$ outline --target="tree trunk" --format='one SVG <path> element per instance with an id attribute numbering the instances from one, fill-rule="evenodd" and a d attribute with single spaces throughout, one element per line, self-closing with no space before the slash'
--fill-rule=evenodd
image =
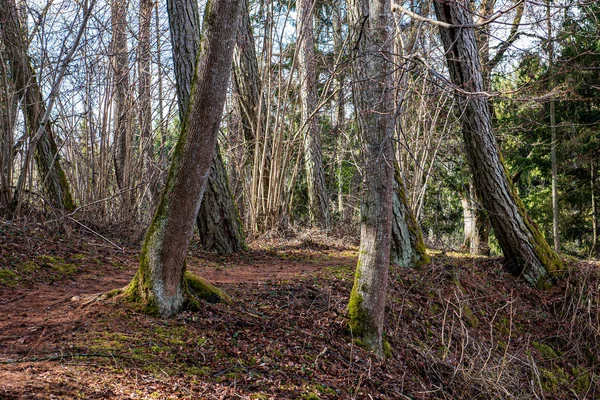
<path id="1" fill-rule="evenodd" d="M 72 211 L 76 208 L 66 176 L 60 164 L 60 159 L 51 124 L 44 123 L 43 116 L 47 113 L 40 87 L 26 50 L 27 44 L 23 36 L 16 6 L 14 0 L 0 0 L 0 33 L 5 49 L 5 53 L 10 63 L 10 72 L 17 96 L 23 98 L 22 105 L 27 125 L 27 130 L 35 150 L 34 156 L 39 179 L 42 184 L 45 194 L 54 207 L 68 211 Z M 15 192 L 15 199 L 20 194 Z"/>
<path id="2" fill-rule="evenodd" d="M 115 175 L 119 189 L 128 189 L 130 185 L 131 164 L 132 108 L 133 104 L 130 93 L 129 60 L 127 37 L 127 1 L 111 1 L 111 19 L 112 29 L 111 48 L 113 77 L 114 99 L 113 107 L 114 117 L 113 127 L 114 131 L 114 155 Z M 130 204 L 130 195 L 128 191 L 124 198 L 126 204 Z"/>
<path id="3" fill-rule="evenodd" d="M 440 27 L 440 33 L 446 53 L 446 58 L 452 82 L 461 90 L 455 93 L 462 114 L 461 119 L 462 131 L 467 159 L 474 177 L 475 186 L 484 207 L 490 214 L 491 223 L 493 227 L 509 268 L 514 274 L 521 275 L 531 284 L 540 287 L 547 287 L 551 285 L 551 278 L 562 269 L 562 262 L 545 240 L 536 224 L 530 219 L 507 174 L 492 130 L 491 117 L 487 99 L 482 93 L 484 88 L 474 30 L 472 27 L 460 27 L 473 24 L 467 0 L 453 1 L 436 0 L 434 4 L 438 20 L 453 25 L 449 28 Z"/>
<path id="4" fill-rule="evenodd" d="M 138 106 L 139 110 L 140 140 L 140 152 L 142 159 L 142 181 L 147 183 L 146 190 L 144 191 L 143 202 L 147 203 L 147 211 L 151 211 L 157 196 L 158 187 L 153 173 L 154 157 L 154 150 L 152 134 L 151 79 L 151 63 L 150 36 L 152 20 L 152 13 L 154 6 L 153 0 L 140 0 L 138 47 L 139 94 Z"/>
<path id="5" fill-rule="evenodd" d="M 489 246 L 489 238 L 490 224 L 489 217 L 477 200 L 475 191 L 473 187 L 473 178 L 469 177 L 469 183 L 466 190 L 466 193 L 462 194 L 461 203 L 463 210 L 464 238 L 463 246 L 470 254 L 477 255 L 484 255 L 489 256 L 490 251 Z"/>
<path id="6" fill-rule="evenodd" d="M 408 203 L 399 167 L 396 163 L 395 171 L 394 190 L 392 203 L 393 208 L 392 230 L 390 256 L 391 262 L 398 266 L 406 268 L 417 267 L 429 263 L 430 259 L 426 252 L 421 230 Z"/>
<path id="7" fill-rule="evenodd" d="M 551 173 L 553 225 L 554 250 L 560 253 L 560 246 L 559 215 L 558 192 L 558 185 L 557 162 L 556 149 L 557 145 L 556 126 L 555 99 L 552 97 L 549 104 L 549 110 L 551 137 Z M 551 92 L 554 88 L 554 59 L 554 52 L 552 34 L 551 7 L 550 0 L 547 0 L 546 8 L 547 26 L 547 45 L 549 84 L 549 89 Z"/>
<path id="8" fill-rule="evenodd" d="M 597 162 L 592 160 L 591 163 L 591 198 L 592 220 L 592 244 L 590 253 L 590 257 L 594 256 L 600 253 L 598 246 L 598 228 L 599 224 L 598 211 L 597 179 Z"/>
<path id="9" fill-rule="evenodd" d="M 213 158 L 214 167 L 210 169 L 207 186 L 197 219 L 197 223 L 200 233 L 200 240 L 205 251 L 230 252 L 242 250 L 246 248 L 242 225 L 236 205 L 230 191 L 219 147 L 215 144 Z M 169 16 L 169 21 L 173 46 L 173 55 L 175 62 L 175 73 L 177 85 L 180 117 L 184 122 L 188 110 L 194 72 L 194 65 L 199 48 L 200 36 L 200 27 L 198 7 L 196 0 L 187 0 L 183 1 L 169 0 L 167 4 Z M 221 220 L 216 224 L 215 216 L 222 216 Z M 209 230 L 213 232 L 208 235 L 201 234 Z"/>
<path id="10" fill-rule="evenodd" d="M 180 311 L 191 287 L 185 277 L 185 258 L 208 178 L 209 171 L 213 158 L 228 85 L 240 4 L 241 0 L 214 0 L 207 4 L 194 81 L 194 86 L 190 96 L 190 111 L 183 122 L 180 136 L 175 149 L 165 189 L 162 194 L 156 214 L 146 234 L 140 260 L 140 266 L 127 291 L 131 299 L 142 303 L 147 312 L 170 316 Z M 186 18 L 190 15 L 175 15 L 170 18 Z"/>
<path id="11" fill-rule="evenodd" d="M 354 95 L 364 163 L 364 190 L 361 205 L 361 239 L 355 279 L 348 306 L 349 322 L 352 334 L 379 356 L 383 355 L 382 335 L 384 320 L 385 301 L 388 277 L 393 210 L 392 204 L 394 177 L 392 140 L 394 128 L 392 65 L 388 57 L 392 50 L 390 33 L 391 27 L 390 2 L 386 0 L 356 0 L 353 9 L 355 26 L 362 31 L 355 32 L 358 53 L 355 62 Z"/>
<path id="12" fill-rule="evenodd" d="M 6 59 L 4 49 L 0 48 L 0 210 L 7 210 L 10 205 L 12 188 L 11 190 L 14 152 L 13 148 L 14 144 L 14 129 L 16 122 L 18 107 L 18 99 L 15 95 L 14 83 L 10 80 L 9 69 Z"/>
<path id="13" fill-rule="evenodd" d="M 300 48 L 298 52 L 298 64 L 300 83 L 300 94 L 302 106 L 302 119 L 301 123 L 305 124 L 304 131 L 304 161 L 308 190 L 310 224 L 325 229 L 329 228 L 330 219 L 327 193 L 325 183 L 325 178 L 322 161 L 322 153 L 319 122 L 315 114 L 317 103 L 317 89 L 316 85 L 317 77 L 314 46 L 313 17 L 314 0 L 297 0 L 297 14 L 298 44 Z"/>

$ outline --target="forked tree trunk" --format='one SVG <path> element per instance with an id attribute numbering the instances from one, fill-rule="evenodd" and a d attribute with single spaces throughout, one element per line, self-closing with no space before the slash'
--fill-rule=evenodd
<path id="1" fill-rule="evenodd" d="M 440 33 L 445 49 L 447 62 L 452 82 L 457 86 L 456 96 L 460 107 L 462 131 L 467 159 L 474 177 L 474 183 L 483 205 L 490 214 L 490 219 L 508 266 L 513 273 L 523 276 L 530 284 L 540 287 L 549 287 L 552 283 L 551 278 L 562 269 L 562 261 L 546 242 L 539 229 L 526 213 L 524 206 L 511 183 L 501 157 L 492 128 L 490 111 L 487 98 L 482 94 L 484 87 L 472 19 L 467 0 L 436 0 L 434 4 L 438 20 L 453 25 L 449 28 L 440 27 Z"/>
<path id="2" fill-rule="evenodd" d="M 396 164 L 395 169 L 394 190 L 392 203 L 393 208 L 392 231 L 390 253 L 390 259 L 392 263 L 401 267 L 408 268 L 417 267 L 429 263 L 430 259 L 427 254 L 420 227 L 415 218 L 406 196 L 399 166 Z"/>
<path id="3" fill-rule="evenodd" d="M 300 95 L 302 106 L 302 119 L 301 123 L 305 124 L 304 133 L 304 161 L 308 190 L 308 206 L 311 225 L 325 229 L 329 228 L 330 220 L 328 200 L 325 182 L 325 177 L 322 160 L 322 152 L 319 122 L 316 114 L 317 100 L 317 78 L 315 54 L 314 48 L 313 17 L 314 0 L 297 0 L 297 16 L 298 44 L 300 48 L 298 52 L 298 61 L 300 84 Z"/>
<path id="4" fill-rule="evenodd" d="M 155 216 L 147 231 L 140 259 L 140 266 L 127 291 L 131 299 L 143 304 L 147 312 L 170 316 L 180 311 L 188 294 L 188 280 L 184 279 L 185 267 L 185 258 L 208 178 L 209 171 L 213 158 L 228 85 L 239 11 L 241 0 L 213 0 L 207 4 L 193 88 L 191 92 L 189 112 L 182 125 L 180 136 L 174 151 L 173 159 L 165 187 Z M 176 18 L 186 18 L 182 15 L 172 15 Z"/>
<path id="5" fill-rule="evenodd" d="M 10 63 L 10 73 L 18 96 L 23 97 L 22 107 L 24 112 L 28 131 L 35 149 L 34 157 L 39 178 L 46 196 L 53 206 L 66 211 L 72 211 L 76 208 L 66 176 L 60 164 L 60 158 L 50 122 L 43 124 L 43 117 L 46 113 L 42 92 L 27 52 L 27 45 L 24 39 L 16 6 L 14 0 L 0 0 L 0 33 L 5 49 L 5 53 Z M 15 191 L 15 198 L 19 195 Z M 38 138 L 38 133 L 42 134 Z"/>
<path id="6" fill-rule="evenodd" d="M 353 336 L 359 338 L 365 346 L 373 350 L 379 356 L 383 355 L 382 335 L 383 331 L 385 303 L 390 256 L 390 245 L 393 211 L 392 206 L 394 175 L 394 167 L 392 140 L 394 131 L 392 65 L 389 59 L 392 50 L 390 7 L 389 0 L 356 0 L 353 9 L 353 20 L 359 32 L 355 32 L 355 38 L 359 38 L 355 64 L 354 93 L 364 164 L 364 190 L 361 205 L 361 237 L 359 255 L 354 284 L 350 297 L 348 308 L 350 328 Z"/>
<path id="7" fill-rule="evenodd" d="M 219 147 L 215 143 L 213 161 L 214 166 L 210 170 L 204 198 L 197 216 L 197 223 L 200 233 L 200 240 L 204 250 L 222 253 L 230 253 L 246 249 L 243 229 L 237 208 L 229 187 L 225 170 Z M 167 2 L 173 49 L 173 55 L 175 62 L 175 75 L 177 84 L 180 118 L 184 122 L 189 107 L 196 56 L 199 50 L 200 34 L 200 25 L 197 1 L 193 0 L 170 0 Z"/>

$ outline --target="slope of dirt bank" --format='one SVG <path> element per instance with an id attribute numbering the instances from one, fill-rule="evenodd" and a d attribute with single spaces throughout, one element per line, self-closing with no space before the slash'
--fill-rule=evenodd
<path id="1" fill-rule="evenodd" d="M 573 264 L 572 270 L 555 288 L 540 293 L 504 272 L 499 259 L 470 258 L 460 254 L 434 254 L 433 264 L 416 270 L 391 270 L 385 339 L 391 346 L 391 356 L 382 362 L 356 345 L 346 327 L 345 308 L 353 278 L 352 271 L 356 261 L 356 249 L 336 242 L 302 239 L 255 241 L 247 253 L 223 257 L 192 250 L 188 262 L 190 269 L 216 283 L 235 299 L 234 306 L 206 304 L 200 313 L 185 312 L 172 320 L 142 316 L 128 305 L 108 301 L 83 307 L 81 297 L 126 285 L 135 272 L 137 249 L 118 250 L 91 237 L 76 237 L 69 240 L 46 233 L 4 229 L 1 236 L 0 271 L 0 399 L 94 398 L 285 399 L 527 398 L 597 398 L 600 394 L 600 324 L 598 265 L 584 262 Z"/>

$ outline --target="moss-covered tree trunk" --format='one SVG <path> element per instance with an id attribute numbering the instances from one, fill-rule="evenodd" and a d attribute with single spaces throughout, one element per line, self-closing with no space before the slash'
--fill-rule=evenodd
<path id="1" fill-rule="evenodd" d="M 392 207 L 394 176 L 394 166 L 392 139 L 394 131 L 394 108 L 393 99 L 392 64 L 389 58 L 392 43 L 390 35 L 391 28 L 390 5 L 389 0 L 355 0 L 352 10 L 354 25 L 362 31 L 354 32 L 358 47 L 355 60 L 354 94 L 355 104 L 362 146 L 364 191 L 361 203 L 361 237 L 358 262 L 353 286 L 348 306 L 349 320 L 352 335 L 360 340 L 363 345 L 371 349 L 379 356 L 383 355 L 382 335 L 383 331 L 385 303 L 390 256 L 390 244 L 393 212 Z"/>
<path id="2" fill-rule="evenodd" d="M 392 230 L 390 254 L 390 258 L 391 262 L 398 266 L 406 268 L 417 267 L 429 263 L 430 259 L 426 252 L 421 230 L 414 216 L 407 200 L 399 166 L 396 164 L 395 169 L 394 190 L 392 203 L 393 209 Z"/>
<path id="3" fill-rule="evenodd" d="M 10 73 L 18 96 L 24 98 L 21 105 L 26 117 L 27 129 L 32 143 L 35 147 L 34 158 L 39 179 L 42 184 L 45 195 L 54 207 L 68 211 L 72 211 L 76 208 L 66 176 L 60 164 L 60 159 L 51 124 L 46 122 L 42 127 L 43 117 L 46 113 L 43 95 L 29 57 L 15 2 L 14 0 L 0 0 L 0 31 L 5 53 L 10 63 Z M 15 199 L 20 194 L 15 192 Z"/>
<path id="4" fill-rule="evenodd" d="M 222 253 L 236 252 L 246 248 L 243 229 L 236 204 L 230 190 L 219 146 L 215 145 L 215 152 L 213 156 L 213 166 L 210 170 L 206 189 L 197 219 L 197 223 L 200 233 L 200 240 L 204 250 Z M 175 75 L 177 84 L 179 111 L 181 120 L 185 120 L 188 109 L 193 79 L 194 70 L 200 37 L 200 25 L 197 1 L 193 0 L 178 1 L 174 0 L 169 0 L 167 4 L 175 64 Z"/>
<path id="5" fill-rule="evenodd" d="M 194 83 L 190 96 L 190 108 L 182 126 L 180 136 L 175 149 L 165 188 L 162 194 L 157 211 L 147 231 L 140 259 L 140 266 L 127 291 L 131 299 L 144 305 L 147 312 L 152 312 L 167 316 L 173 315 L 180 311 L 188 294 L 188 280 L 184 280 L 185 258 L 208 178 L 210 167 L 213 159 L 229 78 L 240 4 L 242 0 L 214 0 L 207 3 L 195 74 Z"/>
<path id="6" fill-rule="evenodd" d="M 436 0 L 434 4 L 438 20 L 453 25 L 449 28 L 440 27 L 440 33 L 445 50 L 446 58 L 452 82 L 460 89 L 455 92 L 461 112 L 461 125 L 466 154 L 474 179 L 475 188 L 484 207 L 489 213 L 492 225 L 507 262 L 507 266 L 516 274 L 522 276 L 530 283 L 539 287 L 545 287 L 551 284 L 551 279 L 562 267 L 562 262 L 545 240 L 536 224 L 531 220 L 511 183 L 500 154 L 492 128 L 491 116 L 487 97 L 483 95 L 484 87 L 472 18 L 467 0 L 451 1 Z"/>
<path id="7" fill-rule="evenodd" d="M 298 64 L 300 83 L 300 94 L 302 119 L 301 123 L 305 124 L 304 132 L 304 162 L 308 191 L 308 206 L 311 225 L 325 229 L 329 228 L 330 221 L 329 204 L 325 181 L 325 176 L 322 159 L 322 152 L 320 128 L 316 113 L 317 101 L 317 76 L 313 24 L 314 0 L 298 0 L 297 4 L 298 56 Z"/>

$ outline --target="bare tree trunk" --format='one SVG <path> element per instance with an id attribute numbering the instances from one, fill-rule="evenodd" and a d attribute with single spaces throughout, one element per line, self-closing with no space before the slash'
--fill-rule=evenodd
<path id="1" fill-rule="evenodd" d="M 554 249 L 556 252 L 560 252 L 560 240 L 559 221 L 558 188 L 557 160 L 556 155 L 557 140 L 556 133 L 556 124 L 555 101 L 553 96 L 549 104 L 549 110 L 551 137 L 551 171 L 552 193 L 553 227 Z M 554 53 L 552 33 L 551 9 L 550 0 L 547 0 L 546 8 L 547 26 L 547 51 L 549 67 L 548 66 L 549 82 L 549 89 L 554 90 L 554 59 Z"/>
<path id="2" fill-rule="evenodd" d="M 153 173 L 154 157 L 154 150 L 152 132 L 151 78 L 151 65 L 150 36 L 152 20 L 152 12 L 154 8 L 154 4 L 153 0 L 140 0 L 138 50 L 139 90 L 139 97 L 138 101 L 139 113 L 140 137 L 140 152 L 142 159 L 142 181 L 147 182 L 147 189 L 143 198 L 147 205 L 148 210 L 152 209 L 157 196 L 158 187 Z"/>
<path id="3" fill-rule="evenodd" d="M 209 169 L 212 163 L 227 90 L 241 0 L 214 0 L 207 4 L 194 81 L 194 86 L 189 98 L 190 108 L 182 125 L 180 137 L 176 146 L 168 178 L 155 216 L 146 234 L 141 256 L 139 269 L 126 291 L 132 300 L 142 302 L 147 312 L 170 316 L 180 311 L 184 305 L 185 300 L 190 300 L 191 281 L 184 279 L 185 260 L 195 221 L 208 180 Z M 191 16 L 171 14 L 172 19 L 182 21 Z"/>
<path id="4" fill-rule="evenodd" d="M 394 177 L 394 165 L 392 141 L 395 126 L 393 117 L 394 111 L 393 97 L 392 64 L 389 57 L 392 52 L 390 6 L 389 0 L 355 0 L 353 8 L 356 44 L 358 52 L 355 64 L 354 95 L 364 162 L 364 190 L 361 206 L 361 239 L 355 279 L 348 306 L 349 322 L 352 334 L 359 339 L 379 356 L 383 356 L 383 345 L 382 338 L 384 319 L 385 301 L 389 268 L 393 210 L 392 204 Z"/>
<path id="5" fill-rule="evenodd" d="M 430 259 L 427 254 L 420 227 L 415 218 L 406 196 L 399 166 L 396 164 L 395 169 L 394 190 L 392 203 L 393 207 L 392 232 L 391 241 L 390 256 L 391 262 L 401 267 L 408 268 L 417 267 L 429 263 Z"/>
<path id="6" fill-rule="evenodd" d="M 13 148 L 14 144 L 14 129 L 16 122 L 18 107 L 18 99 L 15 95 L 15 90 L 14 85 L 9 76 L 9 67 L 6 60 L 4 49 L 0 47 L 0 210 L 6 210 L 10 207 L 12 188 L 13 164 L 14 152 Z"/>
<path id="7" fill-rule="evenodd" d="M 209 172 L 208 183 L 197 218 L 197 223 L 200 233 L 200 240 L 204 249 L 208 251 L 228 253 L 242 250 L 246 248 L 243 229 L 237 208 L 230 191 L 224 165 L 217 142 L 215 144 L 213 166 Z M 189 107 L 196 55 L 199 50 L 200 34 L 199 15 L 197 2 L 193 0 L 177 1 L 173 0 L 167 2 L 175 63 L 175 72 L 177 84 L 180 118 L 184 122 Z"/>
<path id="8" fill-rule="evenodd" d="M 598 246 L 598 228 L 599 224 L 598 211 L 597 181 L 597 162 L 592 160 L 591 163 L 591 198 L 592 220 L 592 244 L 590 254 L 590 256 L 594 256 L 600 253 Z"/>
<path id="9" fill-rule="evenodd" d="M 127 15 L 128 1 L 122 1 L 112 0 L 111 5 L 111 16 L 112 32 L 111 47 L 114 94 L 113 112 L 114 118 L 113 126 L 114 132 L 114 159 L 116 180 L 119 189 L 128 189 L 130 185 L 131 164 L 132 108 L 133 104 L 130 91 L 129 60 L 127 38 Z M 124 198 L 125 203 L 129 204 L 130 200 L 129 191 Z"/>
<path id="10" fill-rule="evenodd" d="M 446 58 L 452 82 L 461 90 L 454 93 L 461 108 L 461 117 L 462 131 L 467 159 L 474 177 L 475 187 L 485 208 L 490 214 L 490 219 L 508 266 L 513 273 L 523 276 L 530 284 L 540 287 L 549 287 L 552 283 L 551 278 L 562 269 L 562 262 L 545 240 L 536 224 L 531 220 L 511 183 L 501 157 L 492 128 L 490 111 L 487 98 L 481 94 L 484 88 L 474 30 L 472 26 L 472 18 L 465 0 L 456 1 L 436 0 L 434 4 L 438 20 L 453 25 L 449 28 L 440 27 L 440 33 L 446 53 Z"/>
<path id="11" fill-rule="evenodd" d="M 5 52 L 11 66 L 10 73 L 18 96 L 23 98 L 22 105 L 30 138 L 35 148 L 35 161 L 38 175 L 48 199 L 55 207 L 68 211 L 75 210 L 75 205 L 66 176 L 60 164 L 60 158 L 54 137 L 51 124 L 44 120 L 47 111 L 43 100 L 43 96 L 36 77 L 27 52 L 27 44 L 24 39 L 16 6 L 14 0 L 0 0 L 0 34 L 5 47 Z M 15 192 L 15 197 L 19 197 L 19 193 Z M 21 179 L 25 179 L 24 173 Z"/>
<path id="12" fill-rule="evenodd" d="M 300 94 L 302 106 L 302 121 L 305 125 L 304 140 L 304 160 L 308 190 L 308 205 L 311 224 L 325 229 L 329 228 L 330 222 L 328 199 L 325 183 L 325 177 L 322 160 L 322 153 L 319 122 L 315 114 L 317 103 L 317 89 L 316 85 L 317 77 L 314 48 L 313 17 L 314 0 L 297 0 L 297 7 L 298 46 L 300 47 L 298 54 L 298 60 L 300 83 Z"/>

